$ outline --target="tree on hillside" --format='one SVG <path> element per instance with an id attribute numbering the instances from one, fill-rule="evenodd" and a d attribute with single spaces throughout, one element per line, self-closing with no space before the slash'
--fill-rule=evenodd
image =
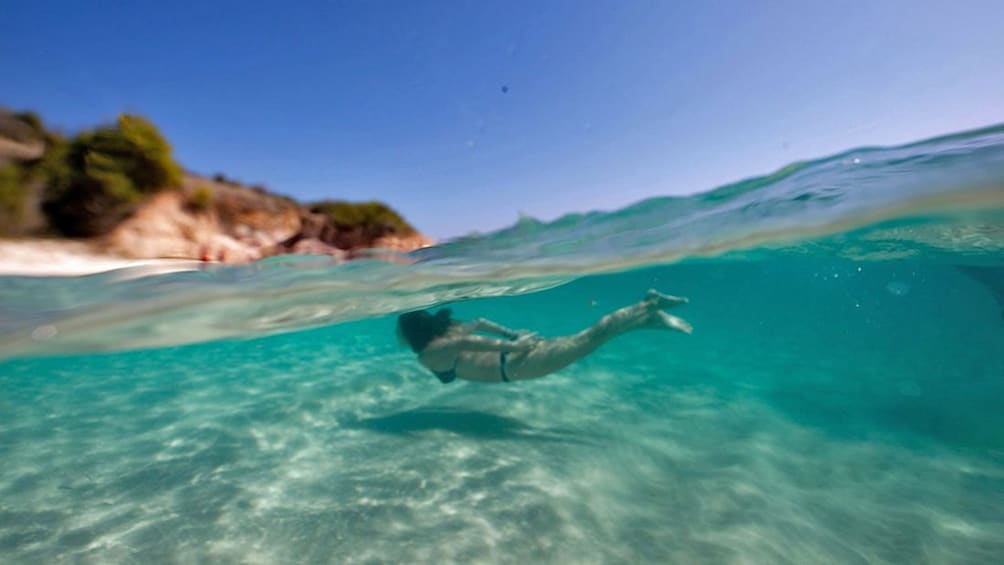
<path id="1" fill-rule="evenodd" d="M 13 112 L 0 108 L 0 235 L 21 235 L 41 231 L 44 227 L 44 219 L 40 216 L 37 203 L 47 177 L 46 172 L 51 164 L 50 155 L 58 152 L 64 142 L 59 134 L 47 131 L 41 119 L 35 112 Z"/>
<path id="2" fill-rule="evenodd" d="M 170 145 L 153 124 L 140 116 L 125 114 L 119 116 L 115 124 L 84 132 L 71 140 L 62 158 L 53 164 L 54 173 L 48 181 L 43 209 L 53 227 L 67 236 L 94 236 L 107 232 L 133 211 L 135 207 L 145 196 L 162 189 L 179 186 L 181 179 L 181 169 L 172 157 Z"/>
<path id="3" fill-rule="evenodd" d="M 358 202 L 336 201 L 327 200 L 312 204 L 309 209 L 313 213 L 322 214 L 328 218 L 334 226 L 341 230 L 357 231 L 367 239 L 374 239 L 391 234 L 405 235 L 414 233 L 415 229 L 409 224 L 395 211 L 384 203 L 377 201 Z"/>

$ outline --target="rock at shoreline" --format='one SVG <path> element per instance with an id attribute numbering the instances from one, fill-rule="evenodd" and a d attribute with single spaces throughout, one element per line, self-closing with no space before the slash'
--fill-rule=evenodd
<path id="1" fill-rule="evenodd" d="M 308 238 L 297 241 L 288 252 L 296 254 L 328 255 L 338 260 L 343 260 L 347 258 L 347 252 L 331 246 L 316 238 Z"/>

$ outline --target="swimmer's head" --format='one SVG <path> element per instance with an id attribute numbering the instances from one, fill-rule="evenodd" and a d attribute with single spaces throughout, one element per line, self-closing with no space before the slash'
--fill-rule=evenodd
<path id="1" fill-rule="evenodd" d="M 416 353 L 421 352 L 431 341 L 445 333 L 454 322 L 451 318 L 451 309 L 445 308 L 431 315 L 428 310 L 424 310 L 402 314 L 398 317 L 397 332 L 399 339 L 408 345 Z"/>

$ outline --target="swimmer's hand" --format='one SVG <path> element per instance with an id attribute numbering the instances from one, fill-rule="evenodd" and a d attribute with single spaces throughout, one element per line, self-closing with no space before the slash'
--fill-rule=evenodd
<path id="1" fill-rule="evenodd" d="M 533 349 L 541 339 L 535 333 L 529 332 L 521 335 L 512 341 L 513 351 L 520 352 L 527 352 Z"/>
<path id="2" fill-rule="evenodd" d="M 532 337 L 540 339 L 537 333 L 529 330 L 516 330 L 511 333 L 509 339 L 512 341 L 516 341 L 522 338 L 527 338 Z"/>

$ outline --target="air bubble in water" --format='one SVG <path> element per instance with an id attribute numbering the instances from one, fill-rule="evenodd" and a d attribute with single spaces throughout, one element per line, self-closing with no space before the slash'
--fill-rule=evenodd
<path id="1" fill-rule="evenodd" d="M 900 281 L 893 280 L 889 282 L 885 287 L 887 291 L 891 294 L 895 296 L 903 296 L 907 295 L 910 291 L 910 287 L 907 283 Z"/>

